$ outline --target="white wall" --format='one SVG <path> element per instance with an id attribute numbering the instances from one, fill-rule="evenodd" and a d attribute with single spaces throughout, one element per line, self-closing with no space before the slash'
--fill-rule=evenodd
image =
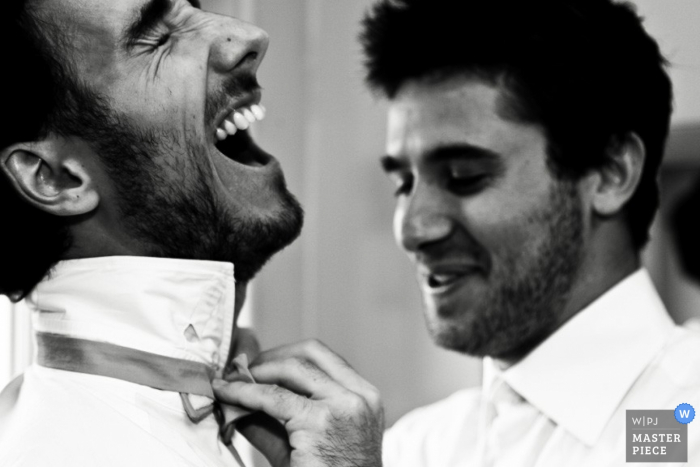
<path id="1" fill-rule="evenodd" d="M 633 0 L 640 14 L 646 18 L 645 26 L 652 36 L 658 40 L 662 51 L 671 63 L 671 76 L 674 84 L 675 100 L 674 124 L 687 124 L 700 122 L 700 29 L 698 25 L 700 18 L 700 0 Z"/>

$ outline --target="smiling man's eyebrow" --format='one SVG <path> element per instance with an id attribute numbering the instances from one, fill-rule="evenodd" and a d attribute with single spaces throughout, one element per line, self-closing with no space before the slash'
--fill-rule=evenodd
<path id="1" fill-rule="evenodd" d="M 150 0 L 139 9 L 134 18 L 126 28 L 124 36 L 128 48 L 132 47 L 140 39 L 164 20 L 168 13 L 172 10 L 173 6 L 172 0 Z"/>
<path id="2" fill-rule="evenodd" d="M 456 144 L 442 145 L 432 148 L 423 156 L 427 162 L 433 163 L 444 162 L 459 159 L 468 159 L 474 161 L 487 161 L 500 166 L 502 163 L 502 158 L 497 152 L 478 146 L 460 143 Z M 410 163 L 404 157 L 391 155 L 385 155 L 380 158 L 380 163 L 384 171 L 390 174 L 405 169 Z"/>
<path id="3" fill-rule="evenodd" d="M 469 144 L 449 144 L 451 145 L 439 146 L 428 151 L 425 155 L 426 160 L 433 162 L 439 162 L 457 159 L 486 160 L 496 161 L 502 158 L 497 152 L 482 147 Z"/>

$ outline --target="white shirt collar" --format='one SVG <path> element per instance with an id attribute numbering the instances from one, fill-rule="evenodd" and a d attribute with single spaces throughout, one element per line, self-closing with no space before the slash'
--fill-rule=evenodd
<path id="1" fill-rule="evenodd" d="M 620 402 L 638 377 L 665 344 L 675 327 L 659 297 L 647 272 L 641 268 L 620 282 L 578 313 L 521 361 L 501 373 L 491 359 L 485 359 L 484 378 L 485 392 L 499 374 L 520 396 L 587 445 L 594 445 Z"/>
<path id="2" fill-rule="evenodd" d="M 216 367 L 220 370 L 228 354 L 233 329 L 235 292 L 232 263 L 141 257 L 116 256 L 61 261 L 27 298 L 27 303 L 33 311 L 33 324 L 36 331 L 62 334 L 84 339 L 106 342 L 175 358 L 202 362 Z"/>

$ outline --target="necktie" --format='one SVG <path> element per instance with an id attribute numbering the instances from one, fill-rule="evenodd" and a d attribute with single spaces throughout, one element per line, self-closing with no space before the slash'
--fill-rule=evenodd
<path id="1" fill-rule="evenodd" d="M 37 332 L 37 361 L 39 365 L 50 368 L 115 378 L 163 390 L 179 392 L 187 417 L 194 423 L 198 423 L 210 415 L 214 415 L 220 428 L 220 437 L 242 466 L 243 464 L 231 443 L 234 430 L 234 421 L 251 413 L 247 409 L 217 402 L 210 383 L 215 375 L 214 369 L 203 363 L 172 358 L 108 343 L 75 338 L 54 334 Z M 255 382 L 247 367 L 247 357 L 242 354 L 232 361 L 234 368 L 232 374 L 236 374 L 237 379 L 251 382 Z M 190 394 L 205 396 L 215 401 L 210 405 L 195 410 L 189 399 Z"/>

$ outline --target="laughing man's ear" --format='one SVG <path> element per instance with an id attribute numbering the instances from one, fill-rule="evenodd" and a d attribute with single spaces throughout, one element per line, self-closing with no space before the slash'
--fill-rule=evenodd
<path id="1" fill-rule="evenodd" d="M 595 170 L 594 175 L 593 190 L 591 194 L 591 204 L 595 213 L 603 217 L 613 216 L 621 212 L 625 205 L 635 193 L 641 178 L 645 161 L 645 147 L 639 136 L 634 133 L 629 133 L 622 140 L 614 142 L 608 149 L 608 162 L 602 167 Z"/>
<path id="2" fill-rule="evenodd" d="M 3 149 L 0 153 L 0 170 L 9 180 L 19 195 L 32 205 L 48 213 L 59 216 L 72 216 L 85 214 L 94 210 L 99 203 L 99 195 L 95 188 L 94 180 L 88 170 L 85 158 L 89 157 L 84 147 L 64 138 L 49 137 L 44 140 L 28 143 L 17 143 Z"/>

